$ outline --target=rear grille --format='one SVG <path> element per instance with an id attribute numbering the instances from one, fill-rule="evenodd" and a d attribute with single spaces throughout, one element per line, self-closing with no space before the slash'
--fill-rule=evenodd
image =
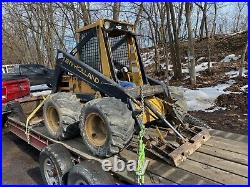
<path id="1" fill-rule="evenodd" d="M 109 41 L 111 48 L 113 60 L 114 64 L 117 69 L 121 69 L 123 67 L 129 67 L 128 52 L 128 46 L 127 39 L 123 37 L 125 36 L 123 35 L 115 37 L 109 37 Z M 120 43 L 120 45 L 116 45 L 119 43 Z"/>

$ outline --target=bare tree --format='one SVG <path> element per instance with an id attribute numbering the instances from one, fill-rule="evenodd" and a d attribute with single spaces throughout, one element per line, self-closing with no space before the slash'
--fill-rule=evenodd
<path id="1" fill-rule="evenodd" d="M 174 77 L 175 79 L 179 79 L 182 78 L 182 72 L 180 54 L 179 33 L 179 32 L 181 24 L 181 18 L 183 10 L 183 3 L 181 3 L 178 14 L 177 13 L 178 17 L 176 20 L 175 12 L 174 8 L 173 3 L 169 2 L 171 3 L 165 3 L 167 15 L 167 24 L 169 40 L 170 45 L 171 57 L 173 65 L 174 73 Z"/>
<path id="2" fill-rule="evenodd" d="M 84 21 L 84 25 L 87 25 L 91 23 L 91 18 L 89 6 L 90 6 L 89 2 L 84 2 L 80 3 L 79 1 L 80 8 L 81 8 L 83 23 Z"/>
<path id="3" fill-rule="evenodd" d="M 118 21 L 119 21 L 120 12 L 121 2 L 115 2 L 113 5 L 113 20 Z"/>
<path id="4" fill-rule="evenodd" d="M 195 3 L 200 9 L 202 12 L 202 18 L 200 26 L 200 38 L 203 38 L 204 36 L 204 29 L 207 34 L 208 32 L 207 21 L 207 17 L 208 3 L 206 2 L 203 3 L 205 4 L 201 3 Z"/>
<path id="5" fill-rule="evenodd" d="M 213 3 L 214 10 L 214 14 L 212 26 L 211 37 L 213 37 L 215 35 L 216 31 L 216 27 L 217 23 L 216 25 L 217 15 L 218 7 L 216 2 Z"/>
<path id="6" fill-rule="evenodd" d="M 140 3 L 138 10 L 138 14 L 137 12 L 136 18 L 134 24 L 135 30 L 138 25 L 143 12 L 143 3 L 144 2 Z"/>
<path id="7" fill-rule="evenodd" d="M 234 32 L 238 32 L 239 30 L 240 19 L 241 19 L 243 9 L 244 9 L 247 4 L 248 3 L 242 2 L 237 2 L 237 8 L 238 12 L 236 18 L 236 23 L 234 28 Z"/>
<path id="8" fill-rule="evenodd" d="M 189 70 L 191 85 L 195 85 L 196 83 L 195 63 L 194 53 L 193 36 L 191 21 L 191 17 L 193 5 L 192 3 L 185 3 L 185 8 L 186 14 L 185 12 L 186 18 L 186 20 L 188 32 L 188 56 L 189 66 Z"/>

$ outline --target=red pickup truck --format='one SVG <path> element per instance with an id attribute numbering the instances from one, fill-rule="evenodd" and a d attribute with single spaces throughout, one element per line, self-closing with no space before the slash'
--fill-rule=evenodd
<path id="1" fill-rule="evenodd" d="M 29 79 L 25 78 L 17 79 L 13 79 L 13 77 L 10 77 L 6 75 L 2 74 L 2 115 L 6 114 L 10 112 L 8 109 L 7 104 L 12 101 L 18 98 L 19 98 L 30 95 L 30 83 Z"/>

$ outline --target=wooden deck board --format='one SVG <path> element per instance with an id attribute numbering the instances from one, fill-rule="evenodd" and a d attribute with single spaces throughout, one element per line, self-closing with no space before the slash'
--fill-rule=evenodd
<path id="1" fill-rule="evenodd" d="M 226 160 L 241 164 L 246 165 L 247 167 L 248 163 L 248 156 L 242 154 L 236 153 L 229 151 L 218 148 L 205 145 L 204 145 L 198 149 L 197 152 L 199 152 L 216 157 Z"/>
<path id="2" fill-rule="evenodd" d="M 211 146 L 212 147 L 216 147 L 223 150 L 227 150 L 233 152 L 242 154 L 247 155 L 248 155 L 248 145 L 245 143 L 239 142 L 232 140 L 216 137 L 212 136 L 206 143 L 205 141 L 205 145 Z"/>
<path id="3" fill-rule="evenodd" d="M 211 129 L 213 130 L 210 130 L 210 134 L 213 136 L 220 137 L 226 139 L 237 141 L 241 142 L 248 143 L 248 136 L 234 133 L 222 131 L 220 130 Z"/>
<path id="4" fill-rule="evenodd" d="M 223 159 L 209 155 L 203 153 L 197 152 L 196 152 L 190 156 L 189 157 L 190 160 L 196 161 L 213 167 L 229 172 L 234 174 L 244 176 L 242 177 L 247 177 L 248 171 L 248 166 L 237 163 Z"/>
<path id="5" fill-rule="evenodd" d="M 179 165 L 178 168 L 180 168 L 190 172 L 207 178 L 220 183 L 223 184 L 247 184 L 248 180 L 247 178 L 224 171 L 211 166 L 194 161 L 190 160 L 186 160 L 186 161 Z"/>
<path id="6" fill-rule="evenodd" d="M 237 135 L 220 132 L 216 131 L 212 131 L 212 136 L 210 140 L 203 145 L 185 161 L 177 167 L 173 167 L 158 159 L 154 160 L 147 157 L 146 159 L 150 160 L 150 164 L 147 169 L 147 173 L 145 176 L 145 183 L 178 184 L 214 184 L 218 183 L 223 184 L 247 184 L 248 180 L 247 165 L 248 167 L 248 145 L 246 141 L 246 136 Z M 80 152 L 83 157 L 100 160 L 100 158 L 95 157 L 86 152 L 85 148 L 79 144 L 79 137 L 74 139 L 60 142 L 68 148 Z M 135 172 L 123 172 L 121 173 L 116 173 L 120 177 L 126 180 L 127 182 L 136 183 L 135 178 Z M 121 152 L 120 158 L 133 159 L 137 159 L 137 154 L 126 149 Z M 44 126 L 30 130 L 46 136 Z"/>
<path id="7" fill-rule="evenodd" d="M 146 171 L 162 177 L 168 180 L 178 184 L 214 184 L 218 183 L 212 180 L 206 178 L 202 176 L 200 176 L 196 174 L 191 173 L 188 171 L 175 167 L 171 166 L 166 163 L 159 160 L 154 160 L 147 157 L 146 159 L 149 160 L 149 165 Z M 127 150 L 123 150 L 120 154 L 121 157 L 127 160 L 132 160 L 137 159 L 137 154 L 131 151 Z"/>

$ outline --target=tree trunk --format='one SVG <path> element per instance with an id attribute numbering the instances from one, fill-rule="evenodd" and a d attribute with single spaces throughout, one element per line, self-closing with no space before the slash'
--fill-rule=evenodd
<path id="1" fill-rule="evenodd" d="M 191 17 L 192 7 L 192 3 L 187 3 L 185 4 L 186 16 L 186 20 L 188 32 L 188 58 L 190 65 L 189 70 L 191 85 L 193 85 L 193 87 L 196 83 L 196 77 L 195 66 L 194 49 L 192 32 L 191 23 Z"/>
<path id="2" fill-rule="evenodd" d="M 151 33 L 154 46 L 155 54 L 155 59 L 154 57 L 155 65 L 155 72 L 158 73 L 159 71 L 159 56 L 157 44 L 156 38 L 153 30 L 153 26 L 152 25 L 151 20 L 149 20 L 149 24 Z"/>
<path id="3" fill-rule="evenodd" d="M 168 3 L 165 3 L 166 8 L 167 24 L 166 22 L 167 26 L 166 26 L 167 28 L 169 41 L 170 51 L 171 57 L 171 61 L 173 65 L 173 68 L 174 74 L 177 74 L 176 71 L 177 73 L 176 66 L 177 68 L 176 63 L 176 55 L 174 47 L 174 43 L 173 34 L 171 29 L 170 14 Z"/>
<path id="4" fill-rule="evenodd" d="M 212 29 L 211 34 L 212 39 L 216 33 L 216 27 L 217 13 L 217 3 L 214 3 L 214 16 Z"/>
<path id="5" fill-rule="evenodd" d="M 113 20 L 118 21 L 119 21 L 119 17 L 120 13 L 121 2 L 115 2 L 113 5 Z"/>
<path id="6" fill-rule="evenodd" d="M 143 2 L 142 2 L 139 7 L 138 14 L 137 12 L 136 18 L 134 24 L 134 25 L 135 30 L 140 20 L 140 18 L 143 12 Z"/>
<path id="7" fill-rule="evenodd" d="M 247 51 L 248 45 L 248 43 L 246 43 L 245 47 L 242 51 L 241 62 L 239 72 L 239 77 L 241 78 L 243 75 L 244 64 L 245 60 L 245 56 Z"/>
<path id="8" fill-rule="evenodd" d="M 201 10 L 197 9 L 197 14 L 195 28 L 194 30 L 195 38 L 199 37 L 198 36 L 197 32 L 199 20 L 200 11 Z"/>
<path id="9" fill-rule="evenodd" d="M 182 77 L 182 69 L 181 65 L 180 56 L 179 43 L 178 32 L 176 24 L 175 14 L 174 10 L 173 3 L 166 3 L 171 16 L 171 23 L 173 32 L 174 40 L 175 59 L 176 60 L 175 65 L 176 67 L 174 69 L 174 78 L 177 79 L 181 79 Z"/>
<path id="10" fill-rule="evenodd" d="M 203 14 L 200 27 L 200 38 L 203 38 L 204 36 L 204 29 L 205 29 L 207 33 L 207 1 L 206 3 L 205 1 L 204 6 L 203 8 L 201 4 L 199 7 L 202 11 L 202 16 Z"/>
<path id="11" fill-rule="evenodd" d="M 82 14 L 83 14 L 82 18 L 84 23 L 84 25 L 86 25 L 90 24 L 91 20 L 90 17 L 88 4 L 85 2 L 81 3 L 79 3 L 81 10 Z"/>

